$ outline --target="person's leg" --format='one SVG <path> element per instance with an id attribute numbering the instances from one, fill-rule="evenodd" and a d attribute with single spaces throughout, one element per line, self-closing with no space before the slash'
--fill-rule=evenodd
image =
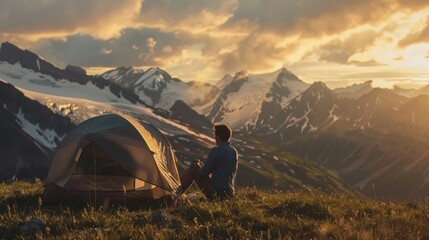
<path id="1" fill-rule="evenodd" d="M 214 188 L 211 181 L 211 178 L 207 176 L 203 177 L 199 175 L 201 167 L 201 162 L 199 161 L 193 161 L 190 166 L 181 177 L 182 188 L 182 192 L 185 192 L 194 181 L 206 197 L 210 198 L 215 192 Z"/>
<path id="2" fill-rule="evenodd" d="M 195 170 L 196 168 L 200 169 L 199 165 L 196 163 L 192 162 L 188 169 L 182 174 L 180 178 L 181 180 L 181 188 L 183 193 L 186 191 L 193 182 L 194 180 L 193 174 L 192 174 Z"/>
<path id="3" fill-rule="evenodd" d="M 196 184 L 206 197 L 210 199 L 214 196 L 215 192 L 215 190 L 213 186 L 211 177 L 207 176 L 203 177 L 200 177 L 198 174 L 197 177 L 195 179 Z"/>

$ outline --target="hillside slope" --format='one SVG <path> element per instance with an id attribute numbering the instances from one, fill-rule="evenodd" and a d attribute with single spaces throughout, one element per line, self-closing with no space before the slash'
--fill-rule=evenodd
<path id="1" fill-rule="evenodd" d="M 123 207 L 115 207 L 107 211 L 92 207 L 78 208 L 48 208 L 41 206 L 39 200 L 41 183 L 30 184 L 30 183 L 15 182 L 10 184 L 0 184 L 0 211 L 4 213 L 0 215 L 0 239 L 28 238 L 43 239 L 191 239 L 427 239 L 429 235 L 429 203 L 405 203 L 379 202 L 348 195 L 328 195 L 312 190 L 305 190 L 298 192 L 281 192 L 274 189 L 270 191 L 260 191 L 253 189 L 239 189 L 235 198 L 221 202 L 211 202 L 203 200 L 179 201 L 174 204 L 153 204 L 130 210 Z M 47 224 L 38 232 L 23 235 L 19 228 L 36 216 Z"/>

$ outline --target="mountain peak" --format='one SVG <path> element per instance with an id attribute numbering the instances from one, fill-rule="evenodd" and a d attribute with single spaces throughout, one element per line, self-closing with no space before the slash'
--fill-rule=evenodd
<path id="1" fill-rule="evenodd" d="M 225 74 L 221 79 L 220 81 L 224 80 L 225 79 L 229 79 L 234 77 L 230 74 Z"/>
<path id="2" fill-rule="evenodd" d="M 222 89 L 230 83 L 234 78 L 233 76 L 229 74 L 225 74 L 215 85 L 218 89 Z"/>
<path id="3" fill-rule="evenodd" d="M 133 66 L 127 66 L 129 67 L 123 66 L 119 66 L 121 67 L 118 67 L 114 70 L 125 70 L 123 71 L 135 70 Z"/>
<path id="4" fill-rule="evenodd" d="M 304 82 L 300 79 L 293 73 L 284 67 L 283 67 L 277 71 L 275 72 L 278 72 L 278 78 L 282 78 L 289 81 L 293 81 Z"/>
<path id="5" fill-rule="evenodd" d="M 18 50 L 22 50 L 20 48 L 13 44 L 8 41 L 4 42 L 2 42 L 0 48 L 7 47 L 14 48 Z"/>
<path id="6" fill-rule="evenodd" d="M 14 64 L 17 62 L 21 62 L 23 61 L 27 63 L 31 62 L 35 62 L 39 57 L 39 56 L 27 50 L 24 50 L 11 43 L 7 41 L 8 42 L 3 42 L 1 45 L 0 57 L 0 61 L 5 61 Z M 35 71 L 36 69 L 31 68 Z"/>
<path id="7" fill-rule="evenodd" d="M 76 74 L 80 76 L 86 76 L 86 70 L 81 67 L 77 66 L 69 65 L 67 65 L 65 69 L 65 71 L 67 71 L 71 73 Z"/>
<path id="8" fill-rule="evenodd" d="M 373 80 L 369 80 L 362 83 L 356 83 L 350 86 L 339 88 L 334 89 L 334 92 L 339 96 L 343 98 L 356 99 L 372 91 L 373 90 L 372 81 Z"/>
<path id="9" fill-rule="evenodd" d="M 282 73 L 293 74 L 293 73 L 289 71 L 286 67 L 282 67 L 278 70 L 276 70 L 280 73 Z"/>
<path id="10" fill-rule="evenodd" d="M 167 73 L 167 72 L 159 67 L 155 66 L 154 67 L 150 67 L 146 72 L 153 71 L 151 72 L 162 73 Z"/>
<path id="11" fill-rule="evenodd" d="M 404 101 L 408 98 L 395 93 L 387 89 L 379 88 L 374 88 L 373 90 L 366 94 L 360 97 L 358 101 L 374 101 L 380 98 L 388 100 L 387 99 L 397 102 L 396 101 L 402 102 L 400 101 Z"/>
<path id="12" fill-rule="evenodd" d="M 372 80 L 369 80 L 362 83 L 357 83 L 353 84 L 350 86 L 343 87 L 334 89 L 334 91 L 338 92 L 342 92 L 353 91 L 358 89 L 367 87 L 372 88 Z"/>
<path id="13" fill-rule="evenodd" d="M 318 90 L 327 90 L 331 91 L 332 90 L 328 88 L 325 83 L 321 82 L 322 81 L 319 81 L 315 82 L 311 85 L 309 89 Z"/>
<path id="14" fill-rule="evenodd" d="M 164 80 L 162 81 L 169 82 L 171 79 L 172 81 L 172 76 L 167 72 L 164 70 L 158 67 L 150 67 L 142 76 L 142 78 L 149 78 L 152 76 L 158 76 L 159 80 Z M 177 79 L 176 79 L 174 80 L 179 80 Z"/>
<path id="15" fill-rule="evenodd" d="M 331 89 L 327 87 L 325 83 L 318 81 L 316 82 L 315 82 L 303 92 L 303 95 L 310 95 L 312 96 L 321 94 L 326 95 L 326 94 L 331 95 L 335 95 L 335 94 Z"/>
<path id="16" fill-rule="evenodd" d="M 242 71 L 237 72 L 234 77 L 234 80 L 236 80 L 244 78 L 248 76 L 248 74 L 249 76 L 248 71 L 244 70 L 240 70 Z"/>

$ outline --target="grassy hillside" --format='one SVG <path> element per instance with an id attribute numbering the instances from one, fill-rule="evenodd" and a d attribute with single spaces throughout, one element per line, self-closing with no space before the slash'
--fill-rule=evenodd
<path id="1" fill-rule="evenodd" d="M 42 182 L 33 183 L 15 182 L 8 184 L 0 184 L 0 239 L 25 238 L 34 237 L 38 239 L 47 238 L 60 239 L 228 239 L 341 239 L 429 239 L 429 203 L 405 203 L 379 202 L 359 197 L 353 197 L 342 195 L 327 195 L 313 190 L 297 192 L 264 192 L 254 189 L 239 189 L 236 198 L 222 202 L 209 202 L 204 200 L 190 201 L 181 201 L 171 205 L 154 205 L 134 210 L 130 210 L 123 207 L 115 207 L 107 211 L 97 210 L 91 207 L 79 208 L 58 207 L 49 209 L 41 205 L 40 197 Z M 41 232 L 24 235 L 20 233 L 20 227 L 34 217 L 38 217 L 47 223 Z M 153 218 L 156 212 L 162 212 L 164 217 L 162 221 Z"/>
<path id="2" fill-rule="evenodd" d="M 357 190 L 354 190 L 342 182 L 342 181 L 334 171 L 331 171 L 312 161 L 300 157 L 275 146 L 264 143 L 252 137 L 247 136 L 243 136 L 239 133 L 235 133 L 231 144 L 237 149 L 239 156 L 239 165 L 237 174 L 236 185 L 242 187 L 255 187 L 266 189 L 275 186 L 277 190 L 288 191 L 293 191 L 300 190 L 304 188 L 315 190 L 320 190 L 326 193 L 347 194 L 359 194 Z M 183 139 L 192 139 L 188 136 L 182 136 L 178 135 L 170 139 L 180 163 L 178 171 L 183 172 L 188 166 L 193 159 L 197 159 L 205 160 L 209 151 L 212 146 L 205 146 L 196 140 L 183 141 Z"/>

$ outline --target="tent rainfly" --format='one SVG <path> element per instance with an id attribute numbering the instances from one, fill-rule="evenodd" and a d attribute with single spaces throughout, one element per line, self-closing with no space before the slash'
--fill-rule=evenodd
<path id="1" fill-rule="evenodd" d="M 76 126 L 61 142 L 53 156 L 42 198 L 44 203 L 62 203 L 101 202 L 107 199 L 120 202 L 131 200 L 155 200 L 173 194 L 178 189 L 180 182 L 176 164 L 177 160 L 170 144 L 164 135 L 156 128 L 150 124 L 137 121 L 129 117 L 112 114 L 108 114 L 89 119 Z"/>

